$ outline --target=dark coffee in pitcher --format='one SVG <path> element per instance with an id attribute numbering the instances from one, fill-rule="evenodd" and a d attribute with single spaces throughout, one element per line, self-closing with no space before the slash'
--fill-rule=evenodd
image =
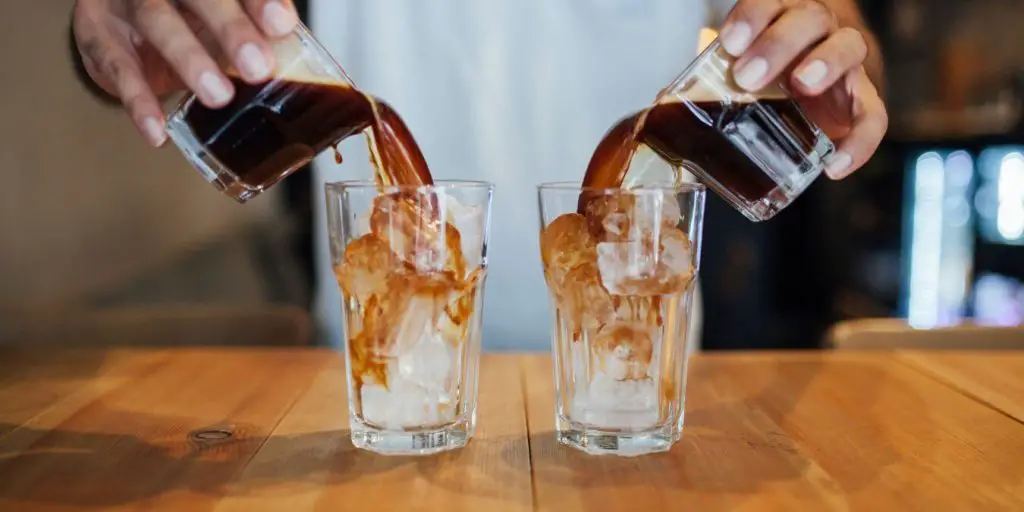
<path id="1" fill-rule="evenodd" d="M 347 84 L 285 78 L 259 84 L 249 84 L 237 78 L 232 80 L 237 92 L 229 105 L 213 110 L 196 102 L 183 118 L 197 138 L 219 162 L 234 172 L 242 183 L 253 188 L 267 188 L 309 162 L 318 154 L 352 135 L 369 129 L 375 144 L 375 157 L 381 160 L 378 170 L 387 176 L 377 176 L 386 184 L 430 184 L 431 178 L 426 162 L 411 133 L 399 115 L 390 105 Z"/>
<path id="2" fill-rule="evenodd" d="M 648 110 L 633 114 L 619 121 L 600 142 L 589 164 L 584 186 L 597 187 L 617 187 L 624 181 L 630 158 L 639 144 L 645 144 L 673 166 L 686 167 L 691 163 L 702 171 L 701 181 L 716 190 L 729 191 L 747 201 L 755 202 L 766 198 L 778 184 L 718 127 L 738 124 L 739 119 L 755 126 L 766 134 L 774 135 L 773 158 L 784 165 L 798 166 L 804 153 L 813 150 L 816 133 L 793 100 L 784 98 L 758 100 L 756 108 L 752 104 L 724 106 L 719 102 L 693 102 L 675 101 L 658 104 Z M 771 118 L 781 119 L 789 134 L 779 133 Z M 766 110 L 772 115 L 759 115 Z"/>
<path id="3" fill-rule="evenodd" d="M 834 151 L 834 146 L 806 116 L 798 104 L 778 84 L 754 93 L 741 90 L 731 81 L 731 59 L 715 41 L 673 84 L 662 92 L 652 106 L 623 118 L 606 133 L 592 155 L 583 183 L 583 187 L 604 188 L 643 185 L 628 175 L 632 159 L 641 145 L 646 146 L 677 170 L 674 180 L 681 181 L 684 168 L 751 220 L 768 220 L 798 196 L 823 171 L 825 159 Z M 579 203 L 581 213 L 589 197 L 585 190 Z"/>

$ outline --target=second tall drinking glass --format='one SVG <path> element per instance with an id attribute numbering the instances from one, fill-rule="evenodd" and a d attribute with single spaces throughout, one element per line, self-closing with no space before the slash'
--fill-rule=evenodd
<path id="1" fill-rule="evenodd" d="M 682 433 L 687 361 L 690 345 L 687 334 L 699 262 L 705 191 L 702 185 L 652 186 L 631 189 L 611 188 L 582 188 L 577 184 L 544 184 L 539 187 L 542 259 L 554 315 L 553 350 L 555 371 L 557 436 L 561 443 L 595 454 L 637 455 L 668 450 Z"/>

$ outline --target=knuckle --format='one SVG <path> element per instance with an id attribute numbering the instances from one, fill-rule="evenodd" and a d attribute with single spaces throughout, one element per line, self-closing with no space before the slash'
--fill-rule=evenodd
<path id="1" fill-rule="evenodd" d="M 767 10 L 766 4 L 776 3 L 776 0 L 770 0 L 763 2 L 759 2 L 755 0 L 740 0 L 735 6 L 733 14 L 735 18 L 743 20 L 754 25 L 761 24 L 764 16 L 760 13 Z"/>
<path id="2" fill-rule="evenodd" d="M 103 46 L 100 41 L 94 38 L 88 38 L 80 41 L 78 44 L 79 51 L 84 56 L 86 60 L 90 61 L 102 69 L 102 64 L 106 59 L 109 52 L 105 51 Z"/>
<path id="3" fill-rule="evenodd" d="M 249 37 L 254 30 L 250 21 L 241 16 L 232 16 L 213 27 L 215 33 L 218 39 L 226 43 L 230 46 L 237 46 L 241 45 L 241 41 Z"/>
<path id="4" fill-rule="evenodd" d="M 817 1 L 807 1 L 801 5 L 801 9 L 808 18 L 816 27 L 825 28 L 834 27 L 836 24 L 836 19 L 834 13 L 823 4 Z"/>
<path id="5" fill-rule="evenodd" d="M 159 23 L 162 18 L 167 15 L 167 11 L 168 5 L 162 0 L 130 0 L 132 9 L 130 14 L 133 22 L 137 25 L 145 26 Z"/>
<path id="6" fill-rule="evenodd" d="M 202 56 L 202 54 L 194 43 L 186 38 L 175 38 L 168 43 L 166 47 L 167 58 L 179 69 L 183 69 L 186 64 L 199 60 Z"/>
<path id="7" fill-rule="evenodd" d="M 244 0 L 243 3 L 247 11 L 255 15 L 261 14 L 263 6 L 267 3 L 267 0 Z"/>
<path id="8" fill-rule="evenodd" d="M 102 73 L 119 85 L 123 84 L 129 72 L 125 63 L 123 60 L 115 58 L 107 58 L 99 62 Z"/>
<path id="9" fill-rule="evenodd" d="M 97 70 L 103 75 L 115 83 L 120 83 L 130 71 L 130 66 L 121 58 L 108 49 L 97 48 L 91 50 L 92 52 L 91 58 Z"/>
<path id="10" fill-rule="evenodd" d="M 121 99 L 124 105 L 130 112 L 138 113 L 146 107 L 146 102 L 143 93 L 132 93 Z"/>
<path id="11" fill-rule="evenodd" d="M 848 37 L 836 37 L 823 46 L 823 52 L 826 57 L 845 67 L 850 67 L 862 63 L 866 57 L 866 46 L 850 43 L 851 40 L 856 40 Z"/>
<path id="12" fill-rule="evenodd" d="M 849 49 L 853 54 L 862 60 L 867 56 L 868 50 L 868 44 L 865 36 L 861 31 L 849 27 L 841 29 L 844 35 L 844 40 L 849 42 L 844 44 L 844 47 Z"/>

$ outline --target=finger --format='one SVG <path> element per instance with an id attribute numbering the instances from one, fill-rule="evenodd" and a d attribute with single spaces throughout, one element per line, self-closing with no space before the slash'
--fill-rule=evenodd
<path id="1" fill-rule="evenodd" d="M 862 67 L 849 75 L 850 89 L 854 94 L 853 109 L 853 124 L 847 136 L 841 141 L 826 170 L 829 177 L 836 180 L 843 179 L 865 164 L 877 149 L 888 128 L 888 117 L 884 103 Z"/>
<path id="2" fill-rule="evenodd" d="M 855 70 L 862 65 L 867 56 L 868 47 L 864 37 L 859 31 L 851 28 L 841 28 L 810 52 L 795 69 L 792 82 L 795 88 L 804 94 L 813 96 L 820 94 L 834 85 L 850 71 Z"/>
<path id="3" fill-rule="evenodd" d="M 264 33 L 271 37 L 282 37 L 292 32 L 298 24 L 298 17 L 292 0 L 244 0 L 246 8 L 252 18 L 261 26 Z"/>
<path id="4" fill-rule="evenodd" d="M 831 12 L 819 2 L 804 2 L 793 8 L 788 10 L 758 36 L 750 47 L 737 61 L 734 66 L 734 79 L 740 87 L 749 91 L 756 91 L 773 81 L 807 50 L 834 30 L 836 22 Z"/>
<path id="5" fill-rule="evenodd" d="M 137 128 L 152 146 L 158 147 L 164 144 L 166 140 L 164 115 L 160 103 L 148 84 L 137 56 L 133 51 L 133 46 L 126 36 L 107 26 L 83 23 L 75 29 L 79 42 L 79 48 L 87 65 L 109 85 L 110 91 L 119 97 Z"/>
<path id="6" fill-rule="evenodd" d="M 211 108 L 218 108 L 228 103 L 233 95 L 233 87 L 220 71 L 212 58 L 201 45 L 196 37 L 176 10 L 165 0 L 130 0 L 134 7 L 134 24 L 139 33 L 150 42 L 189 88 L 194 91 L 201 102 Z"/>
<path id="7" fill-rule="evenodd" d="M 720 34 L 720 39 L 722 46 L 727 52 L 735 57 L 742 55 L 759 34 L 776 18 L 784 11 L 786 4 L 784 0 L 739 0 L 728 16 Z"/>
<path id="8" fill-rule="evenodd" d="M 233 59 L 235 68 L 239 70 L 243 78 L 250 82 L 259 82 L 267 79 L 271 73 L 273 57 L 271 50 L 262 35 L 239 4 L 234 1 L 186 0 L 182 2 L 212 31 L 222 50 Z"/>

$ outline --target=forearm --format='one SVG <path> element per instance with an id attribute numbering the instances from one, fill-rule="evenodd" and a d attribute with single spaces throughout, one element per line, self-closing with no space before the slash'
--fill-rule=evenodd
<path id="1" fill-rule="evenodd" d="M 818 0 L 832 10 L 840 27 L 849 27 L 857 30 L 863 35 L 868 48 L 868 55 L 864 62 L 864 67 L 869 77 L 879 91 L 883 91 L 885 87 L 884 64 L 880 46 L 876 37 L 867 25 L 855 0 Z"/>

